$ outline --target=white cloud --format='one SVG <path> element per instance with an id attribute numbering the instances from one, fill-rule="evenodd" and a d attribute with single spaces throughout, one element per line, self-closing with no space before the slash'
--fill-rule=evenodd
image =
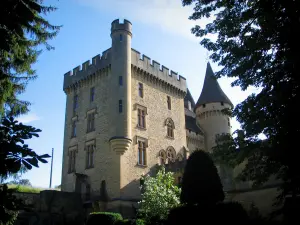
<path id="1" fill-rule="evenodd" d="M 22 123 L 27 124 L 25 123 L 30 123 L 34 121 L 40 120 L 42 118 L 38 117 L 35 113 L 28 113 L 30 114 L 20 116 L 17 120 Z"/>
<path id="2" fill-rule="evenodd" d="M 211 19 L 203 19 L 195 21 L 188 20 L 188 17 L 192 14 L 193 10 L 192 7 L 183 7 L 180 0 L 150 0 L 109 0 L 111 1 L 103 0 L 75 0 L 81 4 L 95 8 L 101 11 L 109 11 L 117 15 L 121 19 L 125 18 L 129 20 L 142 22 L 142 23 L 160 28 L 161 30 L 173 33 L 190 39 L 191 40 L 198 41 L 196 37 L 191 33 L 191 28 L 197 24 L 203 26 L 207 23 L 211 21 Z"/>

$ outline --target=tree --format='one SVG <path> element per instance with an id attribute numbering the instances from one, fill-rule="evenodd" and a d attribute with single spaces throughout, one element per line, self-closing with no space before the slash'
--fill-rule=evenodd
<path id="1" fill-rule="evenodd" d="M 24 125 L 15 120 L 12 116 L 11 118 L 2 118 L 0 125 L 0 177 L 7 177 L 18 172 L 23 166 L 29 170 L 33 167 L 38 167 L 38 162 L 44 163 L 48 163 L 45 159 L 51 157 L 47 154 L 41 155 L 36 154 L 25 142 L 25 141 L 34 137 L 39 137 L 38 132 L 42 131 L 31 126 Z M 2 199 L 0 214 L 0 224 L 6 224 L 13 223 L 13 219 L 15 219 L 15 211 L 21 207 L 20 202 L 15 199 L 12 195 L 14 190 L 7 190 L 7 184 L 0 184 L 0 199 Z"/>
<path id="2" fill-rule="evenodd" d="M 182 179 L 182 189 L 180 199 L 181 203 L 186 204 L 192 205 L 196 204 L 206 206 L 211 206 L 223 201 L 225 196 L 224 197 L 223 187 L 216 167 L 213 161 L 210 157 L 208 153 L 198 150 L 192 153 L 189 157 L 187 161 Z"/>
<path id="3" fill-rule="evenodd" d="M 221 70 L 216 73 L 217 78 L 225 76 L 235 78 L 231 86 L 240 86 L 243 91 L 252 86 L 259 87 L 260 91 L 256 94 L 252 94 L 245 100 L 236 106 L 232 114 L 241 125 L 240 136 L 229 138 L 223 143 L 227 144 L 226 153 L 218 151 L 225 162 L 228 158 L 234 166 L 246 160 L 246 165 L 243 173 L 245 178 L 252 179 L 260 184 L 266 181 L 271 175 L 275 174 L 285 182 L 283 194 L 291 193 L 295 199 L 300 189 L 300 181 L 299 176 L 300 166 L 295 148 L 298 144 L 297 137 L 300 133 L 298 112 L 295 108 L 295 103 L 300 102 L 299 95 L 300 87 L 299 82 L 300 60 L 299 56 L 300 44 L 296 37 L 298 36 L 295 28 L 300 26 L 300 2 L 295 0 L 288 1 L 284 0 L 243 0 L 239 1 L 229 0 L 182 0 L 184 6 L 194 4 L 194 11 L 189 19 L 196 20 L 206 17 L 210 17 L 215 12 L 215 18 L 204 27 L 196 26 L 192 29 L 192 33 L 202 38 L 201 45 L 211 52 L 210 59 L 222 66 Z M 209 34 L 217 34 L 217 40 L 211 40 L 205 36 Z M 263 133 L 267 139 L 261 140 L 257 137 Z"/>
<path id="4" fill-rule="evenodd" d="M 41 0 L 1 0 L 0 15 L 0 115 L 6 114 L 10 115 L 17 115 L 28 111 L 29 102 L 18 99 L 17 95 L 25 91 L 26 86 L 29 81 L 36 78 L 36 71 L 32 70 L 32 66 L 36 61 L 38 56 L 42 51 L 38 48 L 42 45 L 45 45 L 47 49 L 53 49 L 53 47 L 49 45 L 47 41 L 55 37 L 61 27 L 52 25 L 42 16 L 55 10 L 56 8 L 42 5 L 43 1 Z"/>
<path id="5" fill-rule="evenodd" d="M 9 183 L 12 184 L 19 185 L 28 186 L 32 186 L 32 185 L 28 179 L 20 179 L 18 180 L 14 180 Z"/>
<path id="6" fill-rule="evenodd" d="M 138 213 L 143 216 L 144 219 L 149 222 L 153 219 L 163 220 L 167 218 L 169 210 L 179 205 L 180 203 L 179 198 L 180 194 L 180 190 L 174 183 L 174 178 L 173 173 L 169 172 L 165 172 L 165 168 L 161 168 L 163 169 L 159 170 L 155 177 L 145 176 L 143 179 L 144 181 L 141 187 L 142 191 L 142 199 L 139 203 L 139 209 Z"/>

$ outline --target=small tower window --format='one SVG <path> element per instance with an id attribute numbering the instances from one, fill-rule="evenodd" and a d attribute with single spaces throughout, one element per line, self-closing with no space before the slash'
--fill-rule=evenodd
<path id="1" fill-rule="evenodd" d="M 138 84 L 138 89 L 139 95 L 142 99 L 143 97 L 143 84 L 141 83 Z"/>
<path id="2" fill-rule="evenodd" d="M 167 96 L 167 101 L 168 109 L 171 110 L 171 100 L 170 96 Z"/>
<path id="3" fill-rule="evenodd" d="M 76 95 L 74 96 L 73 105 L 73 112 L 75 112 L 77 110 L 78 106 L 78 95 Z"/>
<path id="4" fill-rule="evenodd" d="M 228 126 L 230 126 L 230 120 L 231 119 L 227 118 L 228 122 Z"/>
<path id="5" fill-rule="evenodd" d="M 206 104 L 201 105 L 203 106 L 204 109 L 206 106 Z"/>
<path id="6" fill-rule="evenodd" d="M 121 109 L 123 108 L 122 105 L 122 100 L 119 100 L 119 113 L 122 113 L 123 110 Z"/>
<path id="7" fill-rule="evenodd" d="M 123 40 L 123 35 L 121 33 L 119 37 L 120 41 L 121 43 Z"/>
<path id="8" fill-rule="evenodd" d="M 74 121 L 76 120 L 72 121 L 72 129 L 71 138 L 76 137 L 76 121 Z"/>
<path id="9" fill-rule="evenodd" d="M 221 102 L 221 105 L 224 106 L 224 102 Z"/>
<path id="10" fill-rule="evenodd" d="M 119 85 L 122 86 L 123 86 L 123 77 L 121 76 L 119 76 Z"/>
<path id="11" fill-rule="evenodd" d="M 95 97 L 95 87 L 92 87 L 90 90 L 90 102 L 93 102 Z"/>

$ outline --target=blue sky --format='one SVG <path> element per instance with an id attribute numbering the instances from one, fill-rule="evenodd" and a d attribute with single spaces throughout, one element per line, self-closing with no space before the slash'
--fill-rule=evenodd
<path id="1" fill-rule="evenodd" d="M 46 153 L 51 154 L 51 149 L 54 148 L 54 157 L 52 186 L 59 185 L 61 181 L 61 173 L 64 129 L 65 103 L 66 97 L 63 91 L 63 74 L 105 50 L 111 46 L 110 31 L 111 22 L 116 18 L 127 19 L 133 23 L 133 32 L 132 47 L 183 76 L 187 79 L 188 86 L 196 102 L 202 89 L 207 60 L 207 51 L 199 44 L 198 40 L 189 31 L 196 23 L 187 19 L 193 8 L 182 7 L 181 0 L 75 0 L 62 1 L 49 0 L 44 2 L 55 6 L 59 9 L 47 17 L 53 25 L 63 25 L 59 35 L 49 43 L 54 46 L 55 50 L 43 52 L 34 67 L 37 71 L 38 78 L 29 84 L 26 91 L 21 97 L 32 102 L 31 111 L 26 115 L 22 116 L 18 120 L 43 130 L 39 137 L 29 141 L 30 147 L 40 154 Z M 29 179 L 34 186 L 43 187 L 49 187 L 50 171 L 50 162 L 46 164 L 41 164 L 39 168 L 34 168 L 22 177 Z M 255 88 L 242 93 L 238 87 L 232 88 L 230 84 L 232 80 L 223 78 L 218 81 L 225 92 L 235 105 L 245 99 Z M 207 19 L 196 22 L 201 25 L 207 24 Z M 238 123 L 233 120 L 233 129 L 238 128 Z M 215 72 L 219 69 L 216 65 L 211 64 Z"/>

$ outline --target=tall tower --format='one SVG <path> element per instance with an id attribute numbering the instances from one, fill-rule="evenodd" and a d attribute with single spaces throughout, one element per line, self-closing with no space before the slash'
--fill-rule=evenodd
<path id="1" fill-rule="evenodd" d="M 111 87 L 110 93 L 112 105 L 111 106 L 111 111 L 114 124 L 116 124 L 113 129 L 114 136 L 110 138 L 110 142 L 112 149 L 116 151 L 116 153 L 122 155 L 129 148 L 132 141 L 131 132 L 131 63 L 131 48 L 132 28 L 132 24 L 128 20 L 124 20 L 124 23 L 120 23 L 119 19 L 112 21 L 111 28 L 112 47 L 111 50 Z"/>
<path id="2" fill-rule="evenodd" d="M 211 151 L 215 145 L 215 138 L 217 134 L 227 133 L 231 133 L 231 127 L 230 120 L 229 116 L 222 113 L 221 111 L 226 108 L 233 108 L 233 104 L 223 91 L 220 86 L 214 75 L 213 71 L 209 62 L 208 61 L 207 65 L 204 83 L 202 91 L 198 100 L 195 107 L 195 110 L 197 118 L 197 122 L 204 131 L 205 133 L 205 144 L 206 150 Z"/>

